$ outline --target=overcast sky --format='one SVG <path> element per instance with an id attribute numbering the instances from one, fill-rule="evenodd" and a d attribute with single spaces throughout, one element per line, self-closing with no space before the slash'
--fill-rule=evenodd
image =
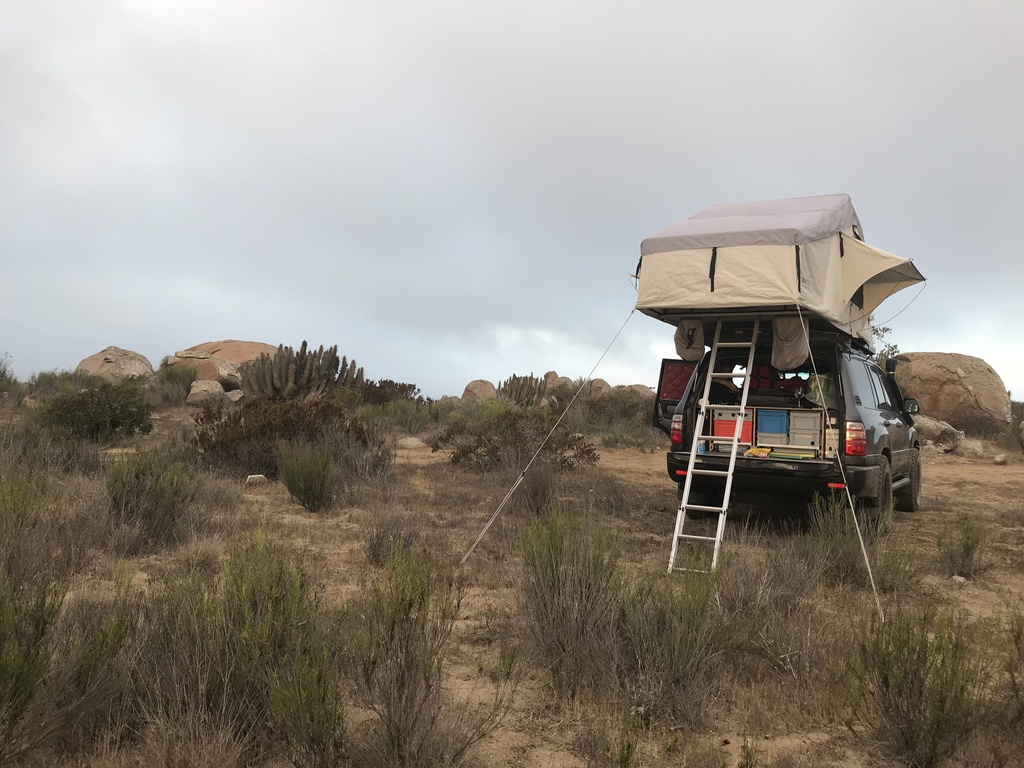
<path id="1" fill-rule="evenodd" d="M 35 0 L 0 3 L 0 344 L 21 380 L 38 371 L 70 368 L 110 344 L 141 352 L 152 361 L 200 342 L 231 338 L 290 344 L 336 344 L 372 377 L 417 383 L 427 395 L 460 394 L 467 381 L 554 370 L 574 378 L 589 373 L 625 321 L 625 328 L 594 374 L 615 384 L 656 383 L 660 357 L 672 355 L 671 327 L 631 310 L 636 296 L 631 279 L 642 238 L 717 203 L 849 192 L 870 244 L 913 260 L 929 282 L 891 297 L 876 313 L 902 351 L 946 351 L 977 355 L 993 365 L 1017 400 L 1024 396 L 1024 269 L 1017 231 L 1024 209 L 1024 3 L 866 0 L 826 2 L 668 2 L 241 0 Z"/>

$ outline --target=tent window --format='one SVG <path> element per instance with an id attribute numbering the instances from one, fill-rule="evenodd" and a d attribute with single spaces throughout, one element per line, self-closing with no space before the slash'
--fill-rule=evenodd
<path id="1" fill-rule="evenodd" d="M 862 309 L 864 304 L 864 290 L 863 286 L 860 286 L 851 298 L 851 302 L 855 305 L 860 309 Z"/>

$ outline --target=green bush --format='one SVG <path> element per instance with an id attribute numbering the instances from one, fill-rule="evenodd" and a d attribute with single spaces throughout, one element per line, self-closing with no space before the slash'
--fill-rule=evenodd
<path id="1" fill-rule="evenodd" d="M 709 669 L 713 658 L 723 649 L 722 623 L 715 610 L 714 593 L 709 580 L 701 578 L 687 578 L 673 584 L 647 579 L 633 585 L 624 592 L 617 617 L 618 643 L 615 662 L 616 678 L 622 686 L 631 711 L 644 724 L 669 716 L 694 716 L 699 712 L 706 697 Z"/>
<path id="2" fill-rule="evenodd" d="M 133 686 L 139 698 L 138 710 L 148 719 L 176 723 L 196 721 L 210 724 L 208 730 L 232 733 L 231 743 L 246 745 L 249 762 L 268 753 L 276 742 L 283 742 L 288 760 L 299 766 L 316 766 L 337 759 L 344 746 L 344 712 L 339 691 L 338 651 L 343 641 L 331 631 L 317 582 L 310 576 L 306 558 L 300 552 L 269 540 L 261 530 L 232 548 L 218 585 L 198 570 L 187 568 L 170 579 L 150 600 L 144 622 L 144 640 L 133 671 Z"/>
<path id="3" fill-rule="evenodd" d="M 32 417 L 17 422 L 0 424 L 0 473 L 6 468 L 18 467 L 27 472 L 61 473 L 78 472 L 85 474 L 97 474 L 101 468 L 100 456 L 96 446 L 61 430 L 50 428 Z"/>
<path id="4" fill-rule="evenodd" d="M 412 549 L 419 540 L 419 529 L 413 525 L 409 515 L 393 512 L 375 516 L 364 533 L 363 547 L 369 562 L 373 565 L 379 567 L 385 566 L 393 550 L 397 549 L 403 551 Z"/>
<path id="5" fill-rule="evenodd" d="M 524 574 L 521 597 L 530 621 L 532 636 L 546 668 L 550 669 L 555 690 L 561 696 L 572 697 L 605 679 L 615 655 L 614 628 L 623 588 L 617 565 L 617 557 L 604 527 L 579 518 L 567 518 L 553 509 L 547 516 L 532 521 L 523 528 L 522 543 Z"/>
<path id="6" fill-rule="evenodd" d="M 917 574 L 917 564 L 912 552 L 895 542 L 886 542 L 884 535 L 891 521 L 892 510 L 885 511 L 879 519 L 870 521 L 860 514 L 855 522 L 844 494 L 834 493 L 828 497 L 815 496 L 809 508 L 807 533 L 796 541 L 796 549 L 806 567 L 829 583 L 864 587 L 870 584 L 867 566 L 861 544 L 863 540 L 876 586 L 881 591 L 890 592 L 909 582 Z"/>
<path id="7" fill-rule="evenodd" d="M 185 537 L 188 518 L 199 489 L 198 479 L 186 466 L 162 452 L 142 452 L 123 456 L 110 465 L 106 474 L 106 486 L 110 502 L 111 517 L 116 525 L 127 527 L 136 532 L 138 545 L 144 547 L 156 547 L 181 543 Z"/>
<path id="8" fill-rule="evenodd" d="M 187 365 L 177 364 L 175 365 L 162 365 L 147 382 L 146 387 L 148 401 L 155 406 L 176 406 L 184 404 L 197 375 L 196 369 Z"/>
<path id="9" fill-rule="evenodd" d="M 988 533 L 980 521 L 964 514 L 958 520 L 955 526 L 945 525 L 940 531 L 938 538 L 939 559 L 944 573 L 948 576 L 958 575 L 967 578 L 973 578 L 988 567 Z"/>
<path id="10" fill-rule="evenodd" d="M 40 372 L 32 375 L 26 385 L 29 394 L 44 400 L 51 396 L 65 394 L 73 394 L 85 389 L 95 388 L 106 380 L 101 377 L 78 371 L 65 371 Z"/>
<path id="11" fill-rule="evenodd" d="M 969 737 L 986 719 L 992 708 L 990 693 L 992 672 L 983 654 L 969 642 L 969 628 L 962 614 L 926 607 L 900 609 L 889 612 L 884 623 L 876 619 L 858 629 L 858 655 L 855 668 L 857 684 L 852 690 L 852 705 L 856 718 L 874 725 L 894 753 L 911 765 L 926 768 L 936 765 Z"/>
<path id="12" fill-rule="evenodd" d="M 272 479 L 278 478 L 278 445 L 280 441 L 327 442 L 333 447 L 335 459 L 343 470 L 370 479 L 387 473 L 395 456 L 388 437 L 375 427 L 350 417 L 345 403 L 334 396 L 300 400 L 267 401 L 256 398 L 243 400 L 239 407 L 227 410 L 205 409 L 196 416 L 198 429 L 192 443 L 200 451 L 203 463 L 215 470 L 235 474 L 263 474 Z"/>
<path id="13" fill-rule="evenodd" d="M 443 683 L 451 633 L 459 612 L 463 592 L 451 571 L 439 567 L 414 550 L 395 547 L 389 556 L 384 580 L 377 581 L 347 608 L 351 640 L 349 654 L 361 702 L 377 715 L 362 746 L 367 757 L 386 765 L 419 766 L 462 765 L 470 749 L 501 721 L 511 689 L 504 685 L 511 678 L 515 655 L 508 655 L 498 677 L 498 689 L 492 706 L 477 712 L 446 697 Z"/>
<path id="14" fill-rule="evenodd" d="M 397 382 L 387 379 L 382 379 L 378 381 L 369 380 L 362 382 L 357 388 L 361 396 L 362 403 L 371 406 L 383 405 L 389 403 L 410 403 L 420 406 L 430 405 L 430 399 L 423 397 L 419 388 L 414 384 Z"/>
<path id="15" fill-rule="evenodd" d="M 13 368 L 10 357 L 8 353 L 5 353 L 0 359 L 0 395 L 13 390 L 18 386 L 18 382 L 13 373 Z"/>
<path id="16" fill-rule="evenodd" d="M 325 512 L 333 506 L 339 495 L 339 483 L 335 473 L 333 454 L 328 444 L 297 441 L 282 441 L 278 447 L 278 469 L 280 477 L 292 497 L 307 510 L 314 513 Z"/>
<path id="17" fill-rule="evenodd" d="M 465 464 L 478 470 L 507 469 L 522 469 L 540 449 L 539 460 L 553 463 L 563 468 L 575 468 L 596 463 L 598 457 L 594 446 L 579 433 L 570 433 L 562 424 L 556 425 L 557 417 L 546 409 L 503 406 L 500 402 L 484 411 L 481 418 L 470 421 L 466 419 L 457 419 L 435 439 L 432 445 L 433 451 L 448 450 L 452 464 Z"/>
<path id="18" fill-rule="evenodd" d="M 94 442 L 133 435 L 137 433 L 148 434 L 152 429 L 151 415 L 153 408 L 146 400 L 143 385 L 134 379 L 114 384 L 101 380 L 94 385 L 76 392 L 56 394 L 48 398 L 44 403 L 41 416 L 44 424 L 72 436 L 87 439 Z"/>

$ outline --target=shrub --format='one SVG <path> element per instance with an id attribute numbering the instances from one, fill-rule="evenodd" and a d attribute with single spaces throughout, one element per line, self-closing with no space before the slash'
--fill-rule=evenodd
<path id="1" fill-rule="evenodd" d="M 876 619 L 858 629 L 858 655 L 855 668 L 856 682 L 852 703 L 855 717 L 873 724 L 892 750 L 911 765 L 930 768 L 968 738 L 986 718 L 991 707 L 989 696 L 991 671 L 985 658 L 969 642 L 968 626 L 962 614 L 926 607 L 890 611 L 884 623 Z"/>
<path id="2" fill-rule="evenodd" d="M 6 393 L 16 388 L 18 383 L 13 373 L 13 368 L 10 357 L 8 353 L 5 353 L 0 359 L 0 394 Z"/>
<path id="3" fill-rule="evenodd" d="M 281 479 L 293 498 L 307 510 L 314 513 L 327 511 L 333 506 L 339 494 L 339 483 L 335 475 L 333 455 L 329 444 L 297 441 L 281 441 L 278 446 L 278 468 Z"/>
<path id="4" fill-rule="evenodd" d="M 617 619 L 618 639 L 615 668 L 632 712 L 644 725 L 667 715 L 694 715 L 701 709 L 711 660 L 722 650 L 722 626 L 714 609 L 714 592 L 708 579 L 686 578 L 675 584 L 646 579 L 626 590 L 622 598 Z"/>
<path id="5" fill-rule="evenodd" d="M 192 443 L 201 453 L 203 462 L 212 469 L 238 474 L 263 474 L 272 479 L 278 478 L 277 447 L 280 441 L 330 442 L 334 449 L 335 460 L 346 470 L 368 477 L 387 472 L 395 455 L 387 437 L 379 429 L 348 416 L 346 404 L 336 398 L 324 397 L 303 400 L 265 401 L 254 398 L 242 401 L 239 407 L 227 411 L 205 408 L 196 417 L 198 429 Z"/>
<path id="6" fill-rule="evenodd" d="M 832 584 L 846 584 L 862 587 L 870 584 L 864 549 L 871 564 L 875 585 L 880 591 L 892 591 L 908 581 L 917 572 L 913 553 L 895 544 L 882 546 L 883 534 L 889 526 L 892 515 L 891 508 L 872 522 L 859 515 L 855 524 L 845 494 L 835 493 L 828 497 L 815 496 L 808 510 L 808 532 L 797 541 L 797 552 L 809 569 Z M 864 550 L 860 547 L 863 539 Z"/>
<path id="7" fill-rule="evenodd" d="M 153 406 L 176 406 L 184 404 L 197 375 L 196 369 L 190 366 L 179 364 L 174 365 L 162 365 L 146 383 L 147 399 Z"/>
<path id="8" fill-rule="evenodd" d="M 545 409 L 525 409 L 499 405 L 477 421 L 471 422 L 459 420 L 445 429 L 433 442 L 433 450 L 449 450 L 452 464 L 465 464 L 478 470 L 489 470 L 497 468 L 520 469 L 540 450 L 539 459 L 554 463 L 563 468 L 574 468 L 597 463 L 596 449 L 580 434 L 569 433 L 563 425 L 556 426 L 556 416 Z"/>
<path id="9" fill-rule="evenodd" d="M 551 674 L 556 692 L 562 696 L 573 696 L 599 682 L 610 668 L 614 655 L 614 623 L 623 587 L 617 568 L 617 558 L 605 529 L 581 518 L 566 519 L 558 510 L 553 510 L 545 517 L 532 521 L 523 528 L 522 539 L 524 573 L 521 598 L 531 622 L 531 631 L 540 655 Z"/>
<path id="10" fill-rule="evenodd" d="M 76 471 L 85 474 L 97 473 L 101 468 L 100 456 L 97 447 L 67 433 L 41 424 L 35 419 L 30 418 L 18 422 L 0 424 L 0 471 L 7 467 L 19 467 L 28 472 L 40 471 L 45 473 L 62 472 L 66 473 Z"/>
<path id="11" fill-rule="evenodd" d="M 948 524 L 940 530 L 938 538 L 939 559 L 944 572 L 948 576 L 958 575 L 967 578 L 973 578 L 987 568 L 988 536 L 984 526 L 975 518 L 965 515 L 959 517 L 954 531 Z"/>
<path id="12" fill-rule="evenodd" d="M 498 676 L 498 686 L 493 704 L 475 711 L 446 697 L 443 688 L 444 670 L 453 626 L 458 616 L 463 591 L 450 570 L 440 569 L 414 550 L 394 548 L 389 556 L 385 578 L 369 587 L 368 592 L 348 607 L 351 640 L 350 653 L 361 702 L 377 715 L 363 748 L 383 764 L 409 766 L 462 765 L 470 749 L 500 723 L 511 689 L 504 684 L 511 678 L 514 655 L 507 656 Z"/>
<path id="13" fill-rule="evenodd" d="M 423 397 L 420 390 L 414 383 L 399 383 L 385 378 L 378 381 L 369 380 L 362 382 L 357 388 L 361 396 L 361 400 L 364 404 L 372 406 L 382 405 L 387 403 L 410 402 L 420 406 L 430 405 L 431 400 Z"/>
<path id="14" fill-rule="evenodd" d="M 323 760 L 336 759 L 344 743 L 343 711 L 338 691 L 337 647 L 320 604 L 319 586 L 309 575 L 305 557 L 297 551 L 271 541 L 260 531 L 233 547 L 224 566 L 220 588 L 191 567 L 174 576 L 152 598 L 144 621 L 145 639 L 132 673 L 142 715 L 155 722 L 197 722 L 207 724 L 204 730 L 232 734 L 231 743 L 245 745 L 251 761 L 278 737 L 286 743 L 289 758 L 296 765 L 315 765 L 310 751 L 323 750 Z"/>
<path id="15" fill-rule="evenodd" d="M 146 402 L 143 385 L 136 380 L 126 380 L 116 384 L 102 381 L 89 388 L 70 393 L 56 394 L 45 401 L 42 412 L 43 423 L 74 437 L 84 438 L 96 442 L 113 438 L 131 436 L 137 433 L 148 434 L 152 429 L 152 406 Z"/>
<path id="16" fill-rule="evenodd" d="M 29 394 L 44 399 L 54 395 L 65 394 L 73 394 L 85 389 L 94 388 L 105 382 L 104 378 L 75 370 L 77 371 L 60 371 L 40 372 L 31 376 L 26 384 Z"/>
<path id="17" fill-rule="evenodd" d="M 405 551 L 411 550 L 419 539 L 419 530 L 411 524 L 409 516 L 395 512 L 391 512 L 376 516 L 370 526 L 366 529 L 363 539 L 363 547 L 369 562 L 375 566 L 380 567 L 385 566 L 393 550 Z"/>
<path id="18" fill-rule="evenodd" d="M 111 517 L 115 523 L 137 532 L 137 545 L 148 547 L 158 547 L 182 542 L 185 532 L 184 527 L 199 489 L 198 479 L 184 465 L 159 452 L 142 452 L 127 455 L 113 462 L 107 470 L 106 485 L 110 503 Z"/>

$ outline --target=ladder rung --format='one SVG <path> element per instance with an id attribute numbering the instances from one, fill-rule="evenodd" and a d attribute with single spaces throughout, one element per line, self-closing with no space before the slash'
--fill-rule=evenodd
<path id="1" fill-rule="evenodd" d="M 731 436 L 727 437 L 723 436 L 704 435 L 701 439 L 717 443 L 729 443 L 733 442 L 735 438 Z M 740 444 L 745 445 L 749 445 L 752 444 L 748 441 L 739 440 Z"/>
<path id="2" fill-rule="evenodd" d="M 695 475 L 716 476 L 728 476 L 729 472 L 726 470 L 721 470 L 699 469 L 695 468 L 691 473 Z"/>
<path id="3" fill-rule="evenodd" d="M 749 378 L 749 374 L 742 372 L 713 372 L 709 374 L 709 378 L 716 379 Z"/>
<path id="4" fill-rule="evenodd" d="M 678 540 L 697 541 L 716 542 L 716 538 L 712 536 L 701 536 L 690 534 L 681 534 L 678 536 Z"/>
<path id="5" fill-rule="evenodd" d="M 717 346 L 720 348 L 748 348 L 752 346 L 756 342 L 750 341 L 724 342 L 719 341 Z"/>
<path id="6" fill-rule="evenodd" d="M 685 510 L 693 510 L 698 511 L 723 513 L 725 509 L 719 506 L 712 506 L 692 504 L 687 504 L 683 506 Z"/>

